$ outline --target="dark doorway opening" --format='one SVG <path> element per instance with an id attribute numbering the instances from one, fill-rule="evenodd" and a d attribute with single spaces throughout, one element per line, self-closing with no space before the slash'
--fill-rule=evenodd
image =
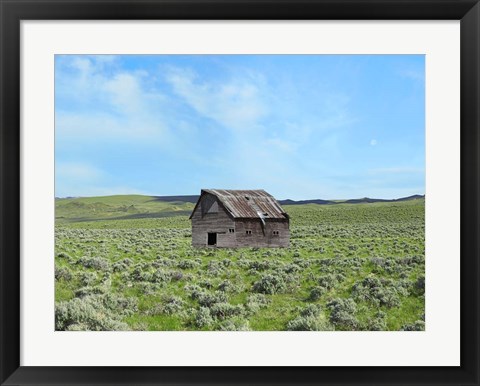
<path id="1" fill-rule="evenodd" d="M 208 245 L 216 245 L 217 243 L 217 233 L 208 233 L 208 237 L 207 242 Z"/>

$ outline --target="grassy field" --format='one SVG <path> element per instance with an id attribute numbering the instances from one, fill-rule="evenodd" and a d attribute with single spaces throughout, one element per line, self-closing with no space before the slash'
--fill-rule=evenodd
<path id="1" fill-rule="evenodd" d="M 56 330 L 423 330 L 425 326 L 425 313 L 424 199 L 390 203 L 319 205 L 289 205 L 284 207 L 291 217 L 291 247 L 287 249 L 192 249 L 189 214 L 195 205 L 181 202 L 162 202 L 147 196 L 114 196 L 56 200 L 56 241 L 55 262 Z"/>

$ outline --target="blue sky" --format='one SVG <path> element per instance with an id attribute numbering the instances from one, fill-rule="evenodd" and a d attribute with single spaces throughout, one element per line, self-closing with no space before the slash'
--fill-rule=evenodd
<path id="1" fill-rule="evenodd" d="M 265 189 L 279 199 L 336 199 L 365 197 L 396 198 L 414 194 L 425 194 L 425 64 L 423 55 L 121 55 L 115 56 L 55 55 L 55 145 L 56 197 L 121 194 L 176 195 L 198 194 L 202 188 L 247 189 Z"/>

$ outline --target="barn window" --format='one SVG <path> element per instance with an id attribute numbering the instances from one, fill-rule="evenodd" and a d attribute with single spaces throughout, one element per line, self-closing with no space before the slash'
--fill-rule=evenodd
<path id="1" fill-rule="evenodd" d="M 233 228 L 229 228 L 229 233 L 234 233 L 235 231 Z"/>
<path id="2" fill-rule="evenodd" d="M 273 235 L 279 235 L 279 231 L 273 231 Z"/>
<path id="3" fill-rule="evenodd" d="M 246 234 L 249 235 L 253 234 L 252 233 L 252 231 L 250 230 L 246 230 Z"/>

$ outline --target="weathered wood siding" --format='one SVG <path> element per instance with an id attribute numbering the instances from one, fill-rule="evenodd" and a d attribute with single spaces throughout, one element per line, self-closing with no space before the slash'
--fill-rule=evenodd
<path id="1" fill-rule="evenodd" d="M 198 247 L 203 246 L 207 246 L 207 238 L 209 232 L 217 233 L 217 247 L 236 247 L 235 233 L 229 233 L 229 229 L 235 229 L 235 225 L 234 221 L 225 211 L 221 205 L 217 205 L 218 209 L 217 213 L 207 212 L 202 216 L 201 203 L 199 208 L 195 212 L 192 217 L 192 245 Z"/>
<path id="2" fill-rule="evenodd" d="M 289 225 L 287 221 L 277 221 L 267 220 L 263 231 L 261 220 L 245 220 L 239 219 L 235 221 L 237 246 L 242 247 L 288 247 L 290 238 Z M 274 231 L 278 231 L 278 235 L 274 235 Z M 248 234 L 247 231 L 251 231 L 251 234 Z"/>

